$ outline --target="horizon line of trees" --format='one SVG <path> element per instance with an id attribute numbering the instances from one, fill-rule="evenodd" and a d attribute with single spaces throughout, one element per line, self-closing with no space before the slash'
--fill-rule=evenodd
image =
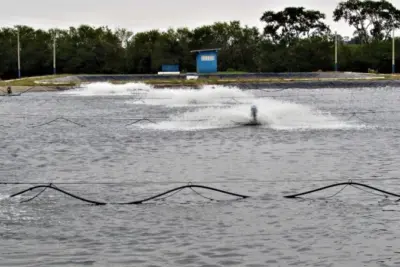
<path id="1" fill-rule="evenodd" d="M 269 72 L 320 71 L 330 71 L 334 69 L 334 54 L 335 36 L 338 41 L 338 58 L 339 70 L 363 72 L 371 71 L 389 73 L 392 68 L 392 31 L 400 28 L 400 11 L 386 0 L 375 1 L 369 0 L 347 0 L 339 3 L 333 13 L 334 22 L 343 20 L 355 29 L 352 37 L 336 35 L 325 22 L 326 15 L 316 10 L 308 10 L 303 7 L 288 7 L 279 12 L 265 11 L 259 19 L 266 24 L 261 33 L 257 27 L 242 26 L 239 21 L 217 22 L 211 25 L 206 25 L 190 30 L 186 28 L 170 29 L 164 32 L 157 30 L 134 33 L 126 29 L 111 30 L 107 27 L 94 27 L 83 25 L 64 30 L 60 29 L 41 30 L 22 25 L 0 29 L 0 79 L 16 78 L 18 73 L 17 64 L 17 39 L 19 34 L 21 71 L 22 77 L 53 74 L 53 44 L 56 40 L 57 73 L 80 74 L 155 73 L 160 70 L 162 64 L 179 64 L 181 72 L 192 72 L 196 70 L 195 55 L 189 52 L 196 49 L 219 48 L 218 69 L 224 71 Z M 396 41 L 396 51 L 400 51 L 400 44 Z M 400 56 L 396 56 L 396 63 L 400 63 Z"/>

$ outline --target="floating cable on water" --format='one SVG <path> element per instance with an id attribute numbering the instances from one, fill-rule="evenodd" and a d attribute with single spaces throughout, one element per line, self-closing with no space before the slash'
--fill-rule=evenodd
<path id="1" fill-rule="evenodd" d="M 354 117 L 355 118 L 365 123 L 369 124 L 371 122 L 365 121 L 367 120 L 361 119 L 359 116 L 358 117 L 356 112 L 352 112 L 354 113 L 351 113 L 351 116 L 346 120 L 349 120 Z"/>
<path id="2" fill-rule="evenodd" d="M 34 196 L 28 199 L 21 201 L 21 203 L 24 203 L 29 202 L 40 196 L 48 187 L 44 187 L 41 191 Z M 50 186 L 52 186 L 51 182 L 49 185 Z"/>
<path id="3" fill-rule="evenodd" d="M 208 200 L 212 201 L 215 199 L 210 198 L 206 196 L 205 196 L 197 191 L 191 187 L 190 186 L 191 191 L 192 191 L 196 194 L 205 199 L 209 199 Z"/>
<path id="4" fill-rule="evenodd" d="M 338 183 L 330 185 L 315 189 L 300 193 L 290 195 L 286 195 L 285 198 L 296 198 L 301 196 L 310 194 L 316 192 L 324 190 L 330 188 L 345 185 L 349 185 L 353 186 L 354 185 L 367 188 L 383 193 L 383 194 L 392 196 L 400 198 L 400 194 L 398 194 L 390 192 L 371 186 L 364 184 L 359 183 L 351 181 L 347 181 L 349 182 Z M 355 187 L 353 188 L 357 188 L 358 189 L 359 188 Z"/>
<path id="5" fill-rule="evenodd" d="M 147 121 L 154 124 L 155 122 L 147 118 L 143 118 L 139 119 L 135 119 L 135 121 L 131 123 L 124 125 L 127 126 L 132 125 L 142 121 Z"/>
<path id="6" fill-rule="evenodd" d="M 351 186 L 359 190 L 367 193 L 372 195 L 379 196 L 387 198 L 388 196 L 385 194 L 375 193 L 371 191 L 367 190 L 364 189 L 357 186 L 353 184 Z"/>
<path id="7" fill-rule="evenodd" d="M 168 121 L 186 121 L 197 122 L 210 120 L 205 118 L 191 119 L 171 119 L 168 117 L 151 116 L 153 117 L 129 118 L 111 118 L 101 117 L 102 119 L 124 121 L 130 121 L 135 120 L 132 122 L 125 125 L 127 126 L 132 125 L 143 121 L 147 121 L 151 123 L 156 123 L 154 119 L 168 119 Z M 400 113 L 400 110 L 367 110 L 369 111 L 347 112 L 321 112 L 320 115 L 351 115 L 347 119 L 349 120 L 354 117 L 366 123 L 370 123 L 365 120 L 360 118 L 357 114 L 367 114 L 390 113 Z M 49 121 L 36 125 L 31 126 L 29 127 L 34 128 L 50 124 L 56 121 L 63 120 L 82 127 L 87 127 L 84 125 L 76 122 L 71 119 L 97 119 L 99 116 L 74 116 L 69 119 L 64 116 L 61 116 Z M 4 116 L 8 116 L 8 118 L 16 117 L 20 118 L 35 117 L 47 117 L 43 115 L 23 114 L 1 113 L 0 115 Z M 9 128 L 11 126 L 0 125 L 0 127 Z M 237 122 L 231 121 L 235 123 Z"/>
<path id="8" fill-rule="evenodd" d="M 28 127 L 31 128 L 35 128 L 43 126 L 52 124 L 54 122 L 62 120 L 76 125 L 82 127 L 87 127 L 87 126 L 64 117 L 58 117 L 54 119 L 46 122 L 31 126 Z M 113 120 L 117 120 L 121 121 L 126 120 L 134 120 L 134 121 L 125 125 L 126 126 L 128 126 L 136 124 L 140 122 L 146 121 L 153 124 L 154 124 L 158 123 L 153 120 L 156 119 L 161 119 L 158 117 L 153 117 L 155 118 L 149 117 L 142 117 L 144 118 L 130 119 L 126 118 L 116 119 Z M 201 122 L 208 121 L 211 119 L 205 119 L 201 118 L 197 119 L 173 119 L 163 118 L 169 120 L 167 121 L 188 122 Z M 231 122 L 238 125 L 247 126 L 251 126 L 260 125 L 260 123 L 239 122 L 231 120 Z M 7 128 L 11 128 L 11 126 L 1 125 L 0 126 L 0 127 Z M 364 120 L 363 120 L 358 117 L 355 117 L 366 123 L 369 123 Z M 355 116 L 353 115 L 349 118 L 349 119 Z M 109 119 L 112 120 L 114 119 Z"/>
<path id="9" fill-rule="evenodd" d="M 50 121 L 40 124 L 32 126 L 30 127 L 33 128 L 39 127 L 41 126 L 48 125 L 56 121 L 63 120 L 79 126 L 82 127 L 86 127 L 85 125 L 78 123 L 64 117 L 58 117 Z"/>
<path id="10" fill-rule="evenodd" d="M 104 205 L 108 204 L 119 205 L 137 205 L 154 200 L 164 200 L 178 193 L 184 189 L 187 188 L 191 190 L 198 195 L 206 199 L 210 200 L 214 200 L 214 199 L 203 195 L 193 188 L 199 188 L 214 191 L 232 196 L 238 197 L 243 199 L 250 198 L 250 196 L 236 193 L 234 193 L 212 187 L 200 185 L 195 185 L 190 183 L 186 185 L 178 187 L 172 189 L 149 197 L 144 199 L 127 202 L 106 202 L 93 200 L 82 197 L 57 187 L 52 183 L 46 185 L 37 185 L 13 194 L 8 197 L 13 198 L 24 194 L 30 191 L 41 188 L 42 189 L 39 193 L 32 197 L 28 199 L 21 202 L 21 203 L 25 203 L 31 201 L 35 199 L 39 196 L 47 189 L 51 189 L 69 196 L 73 198 L 90 204 L 97 205 Z M 340 190 L 333 195 L 325 198 L 331 198 L 337 195 L 344 190 L 347 186 L 351 186 L 364 192 L 371 193 L 373 192 L 369 192 L 358 187 L 363 187 L 377 191 L 384 194 L 383 197 L 392 196 L 399 198 L 396 202 L 400 202 L 400 194 L 398 194 L 380 189 L 375 187 L 360 183 L 355 182 L 351 181 L 346 182 L 333 184 L 315 189 L 300 193 L 289 195 L 283 196 L 286 198 L 297 198 L 301 196 L 324 190 L 330 188 L 340 186 L 344 186 Z M 376 196 L 377 194 L 373 193 Z M 380 196 L 383 195 L 378 194 Z"/>
<path id="11" fill-rule="evenodd" d="M 350 186 L 347 184 L 345 185 L 338 191 L 334 194 L 330 196 L 323 198 L 326 199 L 333 198 L 334 197 L 341 193 L 347 186 Z"/>
<path id="12" fill-rule="evenodd" d="M 95 201 L 84 198 L 68 192 L 52 185 L 39 185 L 37 186 L 31 187 L 29 188 L 14 194 L 10 195 L 10 198 L 12 198 L 23 194 L 29 191 L 36 190 L 34 189 L 42 188 L 46 189 L 49 188 L 67 195 L 71 197 L 82 201 L 90 204 L 99 205 L 104 205 L 108 203 L 103 202 Z"/>
<path id="13" fill-rule="evenodd" d="M 78 195 L 71 193 L 57 187 L 52 184 L 47 185 L 37 185 L 13 194 L 8 197 L 12 198 L 21 195 L 25 193 L 36 189 L 43 188 L 43 190 L 33 197 L 23 202 L 26 202 L 34 199 L 37 197 L 47 189 L 51 189 L 87 203 L 95 205 L 104 205 L 108 204 L 119 205 L 135 205 L 142 204 L 149 201 L 154 200 L 167 195 L 171 193 L 176 193 L 186 188 L 192 189 L 195 188 L 200 188 L 209 190 L 214 191 L 225 194 L 241 198 L 249 198 L 249 196 L 230 192 L 223 190 L 211 187 L 199 185 L 194 185 L 190 184 L 172 189 L 156 195 L 143 199 L 134 201 L 126 202 L 111 202 L 109 203 L 100 201 L 92 200 L 78 196 Z M 212 199 L 207 197 L 206 197 L 194 190 L 198 194 L 205 198 Z"/>

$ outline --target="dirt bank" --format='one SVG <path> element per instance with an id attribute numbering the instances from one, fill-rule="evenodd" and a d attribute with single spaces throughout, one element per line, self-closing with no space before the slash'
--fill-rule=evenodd
<path id="1" fill-rule="evenodd" d="M 242 89 L 256 89 L 277 88 L 284 89 L 293 88 L 306 89 L 329 88 L 349 88 L 374 87 L 376 88 L 389 86 L 392 87 L 400 87 L 400 80 L 335 80 L 331 81 L 305 81 L 271 82 L 236 82 L 220 84 L 214 84 L 218 86 L 236 87 Z M 200 88 L 203 86 L 200 84 L 194 84 L 190 85 L 180 84 L 152 84 L 153 87 L 158 89 L 169 88 Z M 207 85 L 213 85 L 212 83 Z"/>
<path id="2" fill-rule="evenodd" d="M 71 86 L 11 86 L 12 92 L 15 93 L 34 92 L 47 92 L 62 91 L 74 88 Z M 5 86 L 0 86 L 0 94 L 4 94 L 7 91 L 7 87 Z"/>

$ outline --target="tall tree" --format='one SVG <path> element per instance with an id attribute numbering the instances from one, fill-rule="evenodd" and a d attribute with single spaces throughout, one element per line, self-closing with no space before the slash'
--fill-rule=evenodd
<path id="1" fill-rule="evenodd" d="M 330 32 L 329 27 L 321 20 L 325 19 L 325 14 L 315 10 L 307 10 L 303 7 L 288 7 L 281 11 L 277 12 L 269 11 L 264 12 L 260 20 L 266 23 L 264 30 L 264 35 L 275 43 L 286 44 L 290 44 L 302 37 L 320 36 Z"/>
<path id="2" fill-rule="evenodd" d="M 220 48 L 218 60 L 218 70 L 223 71 L 274 72 L 332 70 L 334 58 L 334 36 L 323 22 L 324 14 L 316 11 L 290 7 L 278 12 L 264 12 L 263 19 L 268 23 L 263 34 L 256 28 L 241 25 L 239 21 L 217 22 L 211 25 L 204 25 L 194 29 L 182 28 L 163 31 L 154 30 L 133 34 L 126 29 L 111 30 L 106 27 L 93 27 L 85 24 L 75 28 L 42 30 L 20 25 L 10 28 L 0 28 L 0 79 L 16 78 L 17 74 L 17 34 L 19 31 L 21 50 L 21 72 L 23 77 L 52 73 L 52 46 L 55 35 L 57 39 L 57 73 L 85 73 L 89 74 L 100 73 L 156 73 L 163 64 L 179 64 L 181 70 L 190 72 L 196 70 L 195 54 L 189 52 L 193 50 L 207 48 Z M 372 68 L 378 72 L 391 72 L 391 47 L 390 32 L 393 27 L 399 27 L 398 12 L 386 1 L 375 2 L 371 1 L 350 0 L 341 4 L 341 11 L 336 11 L 338 17 L 345 17 L 357 26 L 362 34 L 349 38 L 339 36 L 339 62 L 341 70 L 365 72 Z M 360 37 L 365 36 L 374 41 L 366 44 Z M 396 42 L 396 50 L 400 50 L 400 42 Z M 395 63 L 400 65 L 400 54 Z"/>
<path id="3" fill-rule="evenodd" d="M 191 31 L 187 28 L 178 28 L 175 32 L 177 43 L 178 41 L 179 45 L 182 54 L 180 60 L 180 67 L 182 72 L 193 71 L 195 71 L 195 64 L 194 55 L 190 52 L 192 44 L 193 35 Z"/>
<path id="4" fill-rule="evenodd" d="M 154 64 L 151 62 L 156 59 L 152 57 L 155 50 L 155 43 L 159 40 L 161 33 L 157 30 L 150 30 L 150 31 L 138 33 L 134 36 L 128 44 L 127 50 L 128 64 L 128 71 L 132 73 L 153 73 L 157 71 L 157 69 L 153 69 Z"/>
<path id="5" fill-rule="evenodd" d="M 363 1 L 361 0 L 348 0 L 339 3 L 333 13 L 334 21 L 345 20 L 350 26 L 355 27 L 354 36 L 363 43 L 368 43 L 374 40 L 385 40 L 389 39 L 392 30 L 400 27 L 400 10 L 396 9 L 392 4 L 385 0 L 376 1 L 368 0 Z"/>
<path id="6" fill-rule="evenodd" d="M 52 45 L 51 36 L 49 33 L 39 29 L 37 30 L 27 26 L 21 25 L 15 26 L 15 31 L 19 32 L 20 38 L 20 53 L 21 71 L 22 75 L 42 75 L 51 72 L 52 50 Z"/>

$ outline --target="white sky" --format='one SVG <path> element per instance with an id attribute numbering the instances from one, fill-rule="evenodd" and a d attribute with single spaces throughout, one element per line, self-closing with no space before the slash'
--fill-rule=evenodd
<path id="1" fill-rule="evenodd" d="M 0 27 L 7 27 L 17 25 L 25 25 L 41 29 L 55 28 L 65 28 L 82 24 L 88 24 L 96 26 L 109 26 L 110 28 L 123 27 L 135 32 L 156 29 L 164 30 L 170 27 L 187 27 L 191 28 L 220 21 L 240 20 L 243 25 L 255 26 L 262 29 L 263 25 L 260 21 L 263 12 L 267 10 L 279 11 L 289 6 L 302 6 L 308 9 L 315 9 L 327 14 L 326 23 L 330 25 L 332 30 L 337 30 L 340 35 L 352 36 L 353 30 L 344 22 L 333 23 L 332 12 L 340 1 L 336 0 L 251 0 L 247 1 L 241 0 L 204 0 L 200 1 L 176 0 L 169 1 L 161 0 L 115 0 L 111 1 L 101 0 L 66 0 L 62 1 L 38 0 L 20 0 L 18 1 L 5 1 L 1 4 L 0 13 Z M 392 4 L 400 9 L 400 0 L 391 0 Z"/>

